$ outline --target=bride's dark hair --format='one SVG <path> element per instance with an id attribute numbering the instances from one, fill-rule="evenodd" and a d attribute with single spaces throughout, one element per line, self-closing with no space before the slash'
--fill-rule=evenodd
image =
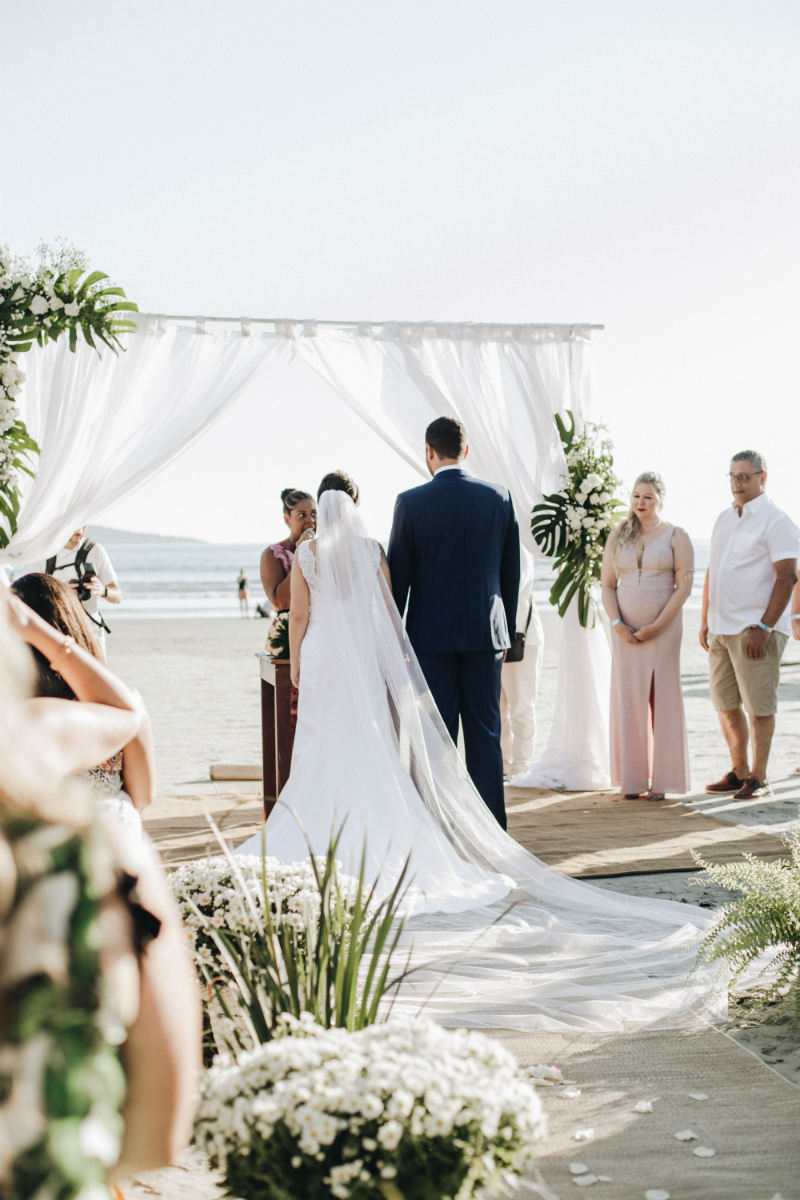
<path id="1" fill-rule="evenodd" d="M 317 501 L 325 491 L 342 491 L 349 495 L 356 505 L 359 501 L 359 488 L 348 474 L 340 470 L 336 470 L 325 475 L 318 488 L 317 495 Z"/>

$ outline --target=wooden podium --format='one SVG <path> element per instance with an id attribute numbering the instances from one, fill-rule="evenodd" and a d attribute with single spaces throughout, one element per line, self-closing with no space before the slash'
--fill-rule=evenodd
<path id="1" fill-rule="evenodd" d="M 260 663 L 263 782 L 264 817 L 268 816 L 289 776 L 296 721 L 296 716 L 292 712 L 291 698 L 292 690 L 289 660 L 275 660 L 268 653 L 262 651 L 257 654 Z"/>

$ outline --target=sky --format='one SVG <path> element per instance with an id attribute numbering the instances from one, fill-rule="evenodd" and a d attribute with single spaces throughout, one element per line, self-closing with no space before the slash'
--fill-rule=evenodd
<path id="1" fill-rule="evenodd" d="M 20 254 L 61 234 L 83 249 L 147 312 L 281 318 L 598 323 L 606 328 L 594 335 L 592 415 L 608 425 L 626 490 L 643 469 L 660 470 L 668 486 L 664 515 L 703 539 L 729 498 L 726 477 L 731 452 L 751 446 L 767 455 L 772 498 L 800 520 L 796 489 L 798 388 L 796 356 L 800 270 L 800 7 L 795 0 L 271 0 L 142 0 L 126 6 L 91 0 L 40 0 L 31 6 L 0 1 L 3 36 L 0 238 Z M 394 494 L 419 478 L 309 378 L 287 372 L 268 395 L 249 396 L 161 475 L 95 519 L 119 527 L 237 542 L 273 540 L 282 533 L 279 493 L 284 486 L 314 488 L 324 471 L 341 465 L 361 482 L 365 518 L 380 536 L 388 531 Z"/>

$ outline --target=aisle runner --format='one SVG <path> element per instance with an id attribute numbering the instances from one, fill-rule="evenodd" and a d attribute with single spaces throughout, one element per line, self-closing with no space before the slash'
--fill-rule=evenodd
<path id="1" fill-rule="evenodd" d="M 690 851 L 697 850 L 711 863 L 732 862 L 746 852 L 771 860 L 788 856 L 783 841 L 750 828 L 721 821 L 674 801 L 628 801 L 613 792 L 557 794 L 549 791 L 508 787 L 505 792 L 510 834 L 548 864 L 573 877 L 603 876 L 693 870 L 696 866 Z"/>
<path id="2" fill-rule="evenodd" d="M 677 1200 L 797 1200 L 800 1195 L 800 1090 L 721 1033 L 711 1029 L 629 1035 L 549 1034 L 523 1035 L 503 1032 L 497 1035 L 522 1063 L 555 1063 L 581 1093 L 576 1099 L 562 1099 L 563 1088 L 540 1089 L 548 1115 L 550 1135 L 538 1165 L 547 1185 L 563 1200 L 578 1194 L 568 1164 L 581 1162 L 596 1176 L 605 1175 L 613 1181 L 588 1188 L 598 1200 L 638 1200 L 648 1189 L 661 1189 Z M 637 1113 L 632 1110 L 639 1101 L 652 1102 L 653 1112 Z M 677 1141 L 674 1134 L 688 1130 L 697 1135 L 693 1141 Z M 714 1157 L 698 1157 L 692 1152 L 701 1146 L 715 1150 Z M 534 1193 L 523 1186 L 517 1200 L 534 1200 Z M 591 1140 L 576 1141 L 575 1132 L 593 1130 Z M 693 1100 L 689 1093 L 707 1094 L 708 1100 Z"/>

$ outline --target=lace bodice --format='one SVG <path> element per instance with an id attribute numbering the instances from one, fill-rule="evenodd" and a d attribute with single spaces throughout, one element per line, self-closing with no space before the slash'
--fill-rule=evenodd
<path id="1" fill-rule="evenodd" d="M 300 543 L 296 551 L 299 564 L 312 596 L 319 595 L 320 579 L 318 571 L 316 554 L 312 547 L 312 541 L 307 540 Z M 377 540 L 369 538 L 366 541 L 376 571 L 380 568 L 381 552 L 380 544 Z"/>
<path id="2" fill-rule="evenodd" d="M 675 568 L 673 551 L 671 540 L 675 530 L 675 525 L 669 525 L 661 534 L 639 551 L 635 543 L 631 542 L 616 546 L 614 552 L 614 563 L 618 587 L 659 588 L 675 586 Z"/>
<path id="3" fill-rule="evenodd" d="M 119 751 L 101 764 L 86 771 L 78 773 L 78 778 L 85 779 L 89 784 L 92 790 L 100 796 L 113 796 L 120 792 L 123 787 L 122 774 L 123 752 Z"/>

